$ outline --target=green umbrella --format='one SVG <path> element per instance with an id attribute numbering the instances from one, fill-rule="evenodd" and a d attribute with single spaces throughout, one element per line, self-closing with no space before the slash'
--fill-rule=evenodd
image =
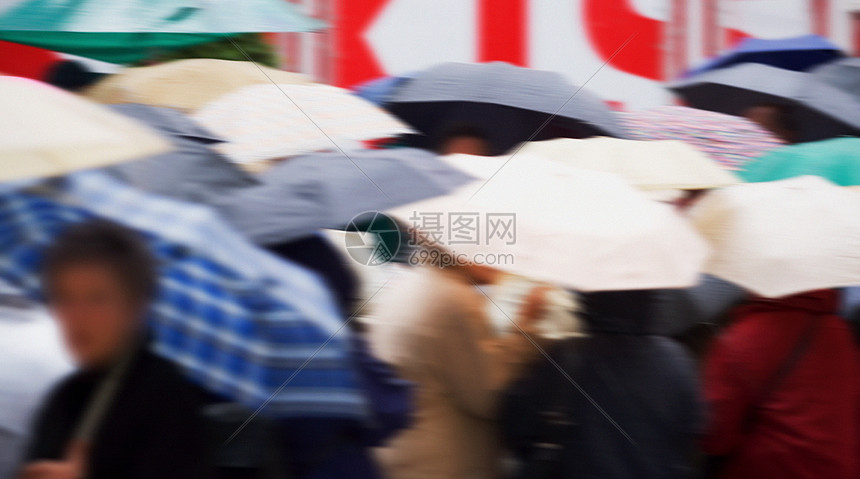
<path id="1" fill-rule="evenodd" d="M 811 175 L 822 177 L 842 186 L 860 185 L 860 138 L 850 137 L 843 137 L 821 141 L 797 144 L 775 149 L 757 159 L 747 163 L 745 171 L 737 172 L 741 178 L 748 182 L 762 182 L 780 180 L 798 176 Z"/>
<path id="2" fill-rule="evenodd" d="M 241 2 L 205 2 L 198 0 L 73 0 L 59 2 L 55 0 L 26 0 L 0 14 L 0 39 L 116 63 L 130 63 L 174 49 L 212 41 L 235 33 L 254 32 L 303 32 L 319 30 L 324 27 L 324 23 L 301 13 L 296 6 L 283 0 L 245 0 Z"/>

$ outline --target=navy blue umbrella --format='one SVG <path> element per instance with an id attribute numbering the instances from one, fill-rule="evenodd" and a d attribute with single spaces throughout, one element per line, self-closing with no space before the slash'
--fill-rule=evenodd
<path id="1" fill-rule="evenodd" d="M 818 65 L 838 59 L 845 56 L 841 49 L 827 39 L 818 35 L 803 35 L 803 36 L 775 39 L 748 38 L 743 40 L 734 48 L 720 55 L 689 71 L 685 76 L 693 76 L 709 71 L 728 67 L 742 63 L 758 63 L 795 71 L 806 71 Z"/>

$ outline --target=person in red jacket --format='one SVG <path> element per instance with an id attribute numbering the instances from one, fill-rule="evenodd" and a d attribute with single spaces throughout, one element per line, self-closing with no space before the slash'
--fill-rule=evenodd
<path id="1" fill-rule="evenodd" d="M 714 476 L 724 479 L 743 478 L 768 479 L 857 478 L 860 472 L 857 452 L 860 447 L 860 357 L 849 327 L 834 312 L 838 309 L 839 295 L 835 290 L 819 290 L 776 299 L 755 299 L 735 310 L 735 320 L 718 340 L 706 360 L 704 386 L 710 413 L 703 446 L 706 453 L 721 459 L 712 463 Z"/>

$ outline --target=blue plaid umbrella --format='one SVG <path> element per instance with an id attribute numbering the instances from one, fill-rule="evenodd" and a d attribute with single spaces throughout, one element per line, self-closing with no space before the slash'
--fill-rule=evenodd
<path id="1" fill-rule="evenodd" d="M 0 191 L 0 277 L 34 296 L 39 295 L 38 266 L 41 249 L 67 225 L 97 217 L 116 221 L 142 233 L 161 264 L 161 291 L 150 312 L 155 351 L 184 367 L 190 377 L 207 389 L 253 408 L 265 405 L 265 412 L 280 416 L 312 416 L 365 418 L 366 404 L 349 363 L 348 338 L 334 301 L 319 279 L 311 273 L 253 247 L 225 225 L 206 208 L 155 197 L 126 187 L 102 173 L 90 172 L 67 176 L 62 200 L 23 192 Z"/>

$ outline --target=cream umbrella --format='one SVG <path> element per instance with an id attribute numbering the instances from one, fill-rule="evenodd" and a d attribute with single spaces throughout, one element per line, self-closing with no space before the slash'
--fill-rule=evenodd
<path id="1" fill-rule="evenodd" d="M 692 146 L 680 141 L 665 140 L 641 141 L 599 137 L 584 140 L 570 139 L 556 139 L 523 144 L 520 153 L 531 154 L 576 167 L 613 173 L 618 175 L 637 188 L 647 190 L 694 189 L 708 189 L 740 183 L 736 176 L 720 167 L 718 163 Z"/>
<path id="2" fill-rule="evenodd" d="M 669 206 L 652 201 L 614 175 L 569 167 L 523 153 L 509 162 L 510 157 L 487 158 L 456 155 L 445 159 L 482 179 L 468 184 L 451 194 L 392 209 L 390 213 L 414 230 L 413 243 L 431 246 L 412 252 L 409 262 L 443 264 L 472 262 L 583 291 L 686 287 L 695 284 L 708 252 L 707 245 L 687 222 Z"/>
<path id="3" fill-rule="evenodd" d="M 762 296 L 777 297 L 812 290 L 860 284 L 860 217 L 856 213 L 860 208 L 860 193 L 833 184 L 819 177 L 805 176 L 776 182 L 744 184 L 715 191 L 707 196 L 690 212 L 697 228 L 711 242 L 714 252 L 705 271 L 738 284 Z"/>
<path id="4" fill-rule="evenodd" d="M 151 66 L 127 68 L 121 72 L 107 77 L 86 90 L 83 95 L 102 103 L 137 103 L 179 109 L 187 112 L 195 110 L 221 96 L 250 85 L 270 83 L 289 84 L 307 84 L 311 81 L 304 75 L 266 67 L 250 62 L 210 59 L 185 59 Z"/>
<path id="5" fill-rule="evenodd" d="M 170 144 L 155 133 L 131 119 L 69 93 L 36 81 L 13 77 L 0 77 L 0 171 L 0 181 L 15 180 L 60 175 L 76 170 L 102 167 L 136 158 L 149 156 L 170 150 Z"/>
<path id="6" fill-rule="evenodd" d="M 196 112 L 192 117 L 200 124 L 228 141 L 214 147 L 239 164 L 248 165 L 323 150 L 345 150 L 357 148 L 359 141 L 388 137 L 413 132 L 410 128 L 380 108 L 344 89 L 321 84 L 303 85 L 266 84 L 247 87 L 219 98 Z"/>

